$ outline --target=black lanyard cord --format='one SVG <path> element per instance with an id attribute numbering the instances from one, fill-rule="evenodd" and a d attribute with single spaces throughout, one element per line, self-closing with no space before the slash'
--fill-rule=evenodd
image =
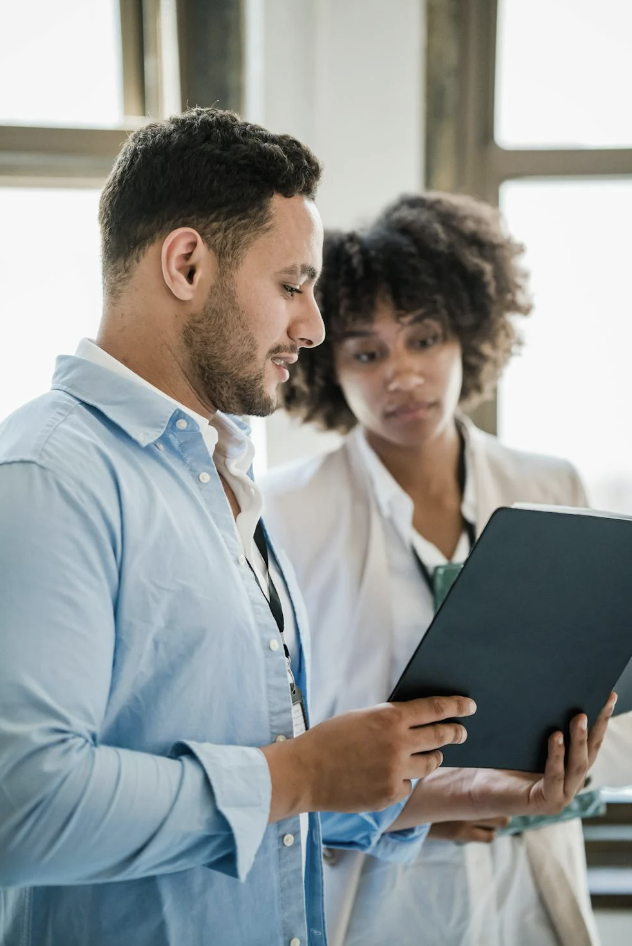
<path id="1" fill-rule="evenodd" d="M 418 565 L 421 574 L 432 595 L 434 591 L 434 585 L 433 578 L 428 568 L 421 558 L 413 545 L 411 545 L 413 555 Z M 469 545 L 469 550 L 468 554 L 470 553 L 476 540 L 476 532 L 474 524 L 463 518 L 464 528 L 468 537 Z"/>
<path id="2" fill-rule="evenodd" d="M 267 573 L 267 580 L 269 595 L 268 603 L 271 611 L 283 640 L 284 624 L 284 616 L 281 602 L 277 591 L 271 576 L 269 561 L 269 555 L 267 543 L 261 521 L 259 520 L 256 527 L 254 535 L 255 543 L 261 555 L 266 567 Z M 286 656 L 290 657 L 284 641 Z"/>

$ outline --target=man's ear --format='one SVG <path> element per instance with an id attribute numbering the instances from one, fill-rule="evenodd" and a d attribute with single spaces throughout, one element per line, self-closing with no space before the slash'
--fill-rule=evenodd
<path id="1" fill-rule="evenodd" d="M 217 258 L 211 249 L 205 244 L 200 235 L 194 228 L 183 227 L 170 232 L 163 243 L 161 253 L 162 274 L 166 285 L 172 294 L 179 300 L 185 302 L 192 301 L 200 290 L 201 284 L 205 284 L 204 296 L 208 291 L 208 286 L 214 282 L 217 271 Z"/>

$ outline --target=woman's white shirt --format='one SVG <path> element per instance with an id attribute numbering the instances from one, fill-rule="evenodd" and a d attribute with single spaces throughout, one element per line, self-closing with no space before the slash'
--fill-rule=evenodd
<path id="1" fill-rule="evenodd" d="M 421 576 L 418 564 L 413 554 L 413 548 L 430 573 L 438 566 L 446 564 L 448 560 L 434 544 L 424 538 L 413 526 L 414 502 L 397 482 L 368 443 L 362 431 L 358 430 L 355 435 L 358 449 L 369 475 L 378 509 L 382 519 L 388 566 L 392 619 L 392 637 L 389 682 L 389 692 L 393 689 L 416 647 L 433 619 L 434 607 L 431 590 Z M 467 475 L 468 461 L 466 446 L 465 468 L 466 472 L 464 494 L 461 509 L 463 518 L 475 526 L 476 520 L 476 492 L 474 478 Z M 457 563 L 463 563 L 471 550 L 468 534 L 464 528 L 451 561 Z"/>

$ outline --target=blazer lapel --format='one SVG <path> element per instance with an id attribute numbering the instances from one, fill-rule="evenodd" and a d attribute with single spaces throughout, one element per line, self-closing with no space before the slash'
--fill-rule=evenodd
<path id="1" fill-rule="evenodd" d="M 372 705 L 387 698 L 392 654 L 392 639 L 393 635 L 388 563 L 381 519 L 367 472 L 363 465 L 353 438 L 348 438 L 347 445 L 352 481 L 355 485 L 359 513 L 364 517 L 368 517 L 368 538 L 364 563 L 359 585 L 355 610 L 349 628 L 349 640 L 352 647 L 354 672 L 352 677 L 346 681 L 349 708 Z M 358 554 L 358 547 L 354 548 L 354 537 L 350 536 L 350 554 Z"/>

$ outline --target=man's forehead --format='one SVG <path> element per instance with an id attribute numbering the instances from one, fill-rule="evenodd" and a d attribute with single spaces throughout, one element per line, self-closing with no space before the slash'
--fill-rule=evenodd
<path id="1" fill-rule="evenodd" d="M 318 278 L 322 262 L 323 230 L 320 215 L 313 201 L 308 198 L 300 197 L 285 198 L 280 195 L 275 195 L 272 200 L 271 225 L 262 238 L 266 245 L 267 251 L 274 260 L 276 270 L 295 281 L 308 279 L 314 281 Z"/>

